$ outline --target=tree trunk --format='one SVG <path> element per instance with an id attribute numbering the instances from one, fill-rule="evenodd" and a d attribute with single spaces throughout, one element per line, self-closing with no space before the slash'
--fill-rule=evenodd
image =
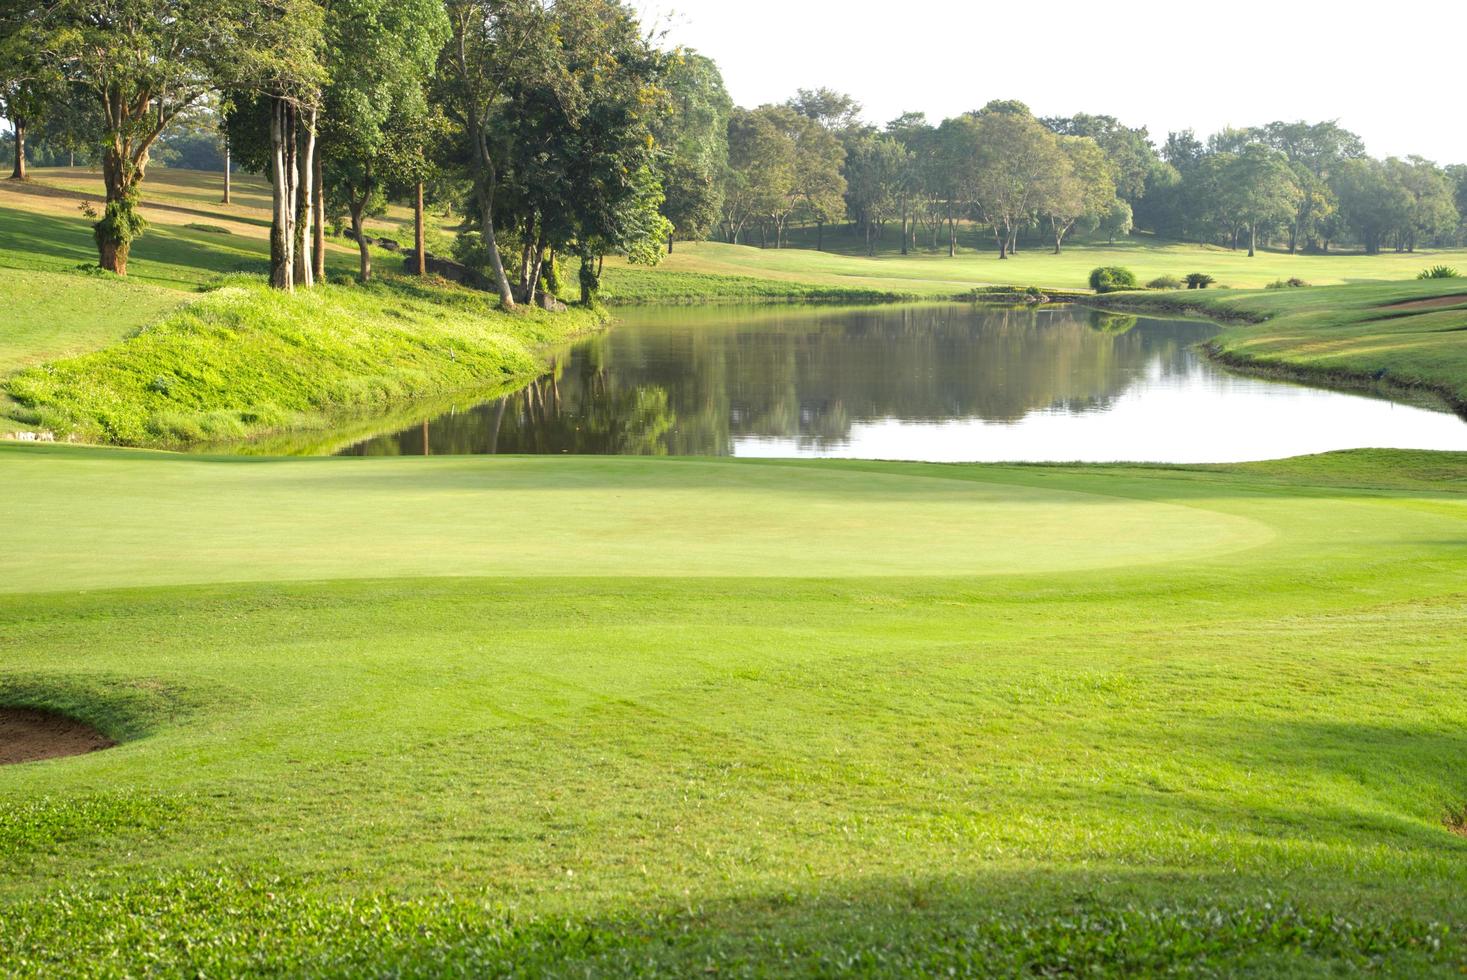
<path id="1" fill-rule="evenodd" d="M 125 276 L 130 248 L 127 244 L 108 241 L 99 242 L 99 265 L 103 268 L 113 272 L 120 276 Z"/>
<path id="2" fill-rule="evenodd" d="M 324 180 L 322 153 L 315 152 L 312 178 L 313 186 L 314 210 L 312 244 L 312 264 L 315 281 L 325 282 L 325 219 Z"/>
<path id="3" fill-rule="evenodd" d="M 949 229 L 949 257 L 955 257 L 956 253 L 956 229 L 955 218 L 949 217 L 948 221 Z"/>
<path id="4" fill-rule="evenodd" d="M 472 136 L 478 151 L 480 167 L 475 189 L 479 199 L 481 234 L 488 252 L 495 283 L 503 309 L 514 309 L 516 305 L 512 290 L 499 253 L 494 217 L 494 209 L 497 190 L 497 179 L 492 157 L 489 152 L 483 127 L 479 123 L 479 117 L 475 115 Z"/>
<path id="5" fill-rule="evenodd" d="M 130 221 L 136 206 L 135 188 L 137 173 L 120 142 L 108 143 L 103 152 L 103 174 L 107 212 L 94 227 L 94 239 L 98 248 L 100 267 L 125 277 L 130 249 L 130 237 L 115 228 L 119 220 Z"/>
<path id="6" fill-rule="evenodd" d="M 420 181 L 416 183 L 414 209 L 414 233 L 416 274 L 421 277 L 426 275 L 425 235 L 424 224 L 424 183 Z"/>
<path id="7" fill-rule="evenodd" d="M 904 202 L 901 217 L 901 233 L 902 237 L 900 253 L 906 257 L 909 253 L 909 243 L 908 239 L 909 231 L 909 225 L 908 214 Z"/>
<path id="8" fill-rule="evenodd" d="M 26 149 L 25 138 L 27 126 L 24 120 L 15 118 L 12 122 L 15 139 L 15 145 L 16 155 L 11 179 L 20 181 L 27 180 L 25 153 Z"/>
<path id="9" fill-rule="evenodd" d="M 293 135 L 291 131 L 291 107 L 285 99 L 272 98 L 270 104 L 271 171 L 272 191 L 272 221 L 270 233 L 271 286 L 289 292 L 294 290 L 293 257 L 294 230 L 292 226 L 293 189 L 290 185 L 290 174 L 293 169 Z"/>
<path id="10" fill-rule="evenodd" d="M 545 251 L 542 238 L 537 235 L 533 248 L 533 256 L 525 294 L 527 304 L 531 306 L 535 305 L 537 294 L 540 290 L 540 277 Z"/>
<path id="11" fill-rule="evenodd" d="M 516 304 L 510 284 L 504 269 L 497 242 L 494 225 L 492 200 L 482 203 L 481 231 L 489 255 L 491 266 L 499 293 L 502 306 L 507 309 L 513 309 Z"/>
<path id="12" fill-rule="evenodd" d="M 363 225 L 363 214 L 370 195 L 369 191 L 362 194 L 360 198 L 354 195 L 350 197 L 348 204 L 353 230 L 359 249 L 359 278 L 362 283 L 370 282 L 371 275 L 371 259 L 369 247 L 365 240 Z"/>
<path id="13" fill-rule="evenodd" d="M 228 142 L 225 143 L 224 158 L 223 193 L 221 203 L 225 205 L 231 204 L 231 154 Z"/>
<path id="14" fill-rule="evenodd" d="M 1257 234 L 1257 224 L 1250 224 L 1249 229 L 1249 243 L 1248 256 L 1251 258 L 1256 256 Z"/>
<path id="15" fill-rule="evenodd" d="M 296 284 L 307 289 L 314 285 L 314 273 L 311 247 L 316 210 L 314 200 L 314 176 L 317 120 L 317 110 L 311 108 L 304 118 L 304 125 L 297 128 L 297 148 L 294 179 L 297 186 L 297 194 L 294 255 Z"/>

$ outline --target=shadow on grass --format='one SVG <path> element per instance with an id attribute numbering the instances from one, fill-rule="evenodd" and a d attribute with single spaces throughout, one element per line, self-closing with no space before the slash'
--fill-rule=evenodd
<path id="1" fill-rule="evenodd" d="M 264 244 L 241 238 L 225 241 L 204 233 L 186 232 L 163 225 L 149 228 L 133 247 L 129 270 L 130 278 L 161 283 L 177 288 L 194 288 L 219 274 L 243 271 L 258 272 L 268 269 Z M 71 218 L 0 207 L 0 265 L 49 271 L 69 271 L 79 266 L 96 266 L 97 255 L 89 223 L 84 217 Z"/>

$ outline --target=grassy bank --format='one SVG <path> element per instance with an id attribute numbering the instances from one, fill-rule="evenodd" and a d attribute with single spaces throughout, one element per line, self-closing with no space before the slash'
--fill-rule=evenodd
<path id="1" fill-rule="evenodd" d="M 0 770 L 0 969 L 22 973 L 641 973 L 1178 972 L 1433 975 L 1462 967 L 1467 845 L 1446 823 L 1467 796 L 1459 762 L 1467 748 L 1463 520 L 1467 518 L 1467 456 L 1357 453 L 1239 467 L 1009 467 L 622 459 L 214 460 L 64 447 L 0 448 L 8 529 L 0 612 L 0 703 L 66 708 L 124 743 L 103 753 Z"/>
<path id="2" fill-rule="evenodd" d="M 206 294 L 123 341 L 97 351 L 22 370 L 4 382 L 4 389 L 16 404 L 9 413 L 22 423 L 81 440 L 135 446 L 181 447 L 197 442 L 252 438 L 270 432 L 319 428 L 352 414 L 386 410 L 405 402 L 457 390 L 528 381 L 541 370 L 540 350 L 598 326 L 604 315 L 587 309 L 551 314 L 536 310 L 501 313 L 493 296 L 446 285 L 396 278 L 367 285 L 327 285 L 289 297 L 270 290 L 260 281 L 243 277 Z"/>
<path id="3" fill-rule="evenodd" d="M 0 378 L 24 367 L 93 350 L 118 341 L 189 300 L 178 292 L 141 283 L 124 282 L 106 274 L 83 275 L 72 272 L 51 272 L 0 268 L 0 306 L 5 310 L 5 324 L 0 329 Z"/>
<path id="4" fill-rule="evenodd" d="M 1097 300 L 1104 306 L 1152 314 L 1205 316 L 1235 325 L 1212 342 L 1217 358 L 1236 368 L 1340 386 L 1383 384 L 1404 390 L 1430 393 L 1460 412 L 1467 412 L 1467 278 L 1381 284 L 1277 290 L 1236 294 L 1201 291 L 1118 295 Z"/>

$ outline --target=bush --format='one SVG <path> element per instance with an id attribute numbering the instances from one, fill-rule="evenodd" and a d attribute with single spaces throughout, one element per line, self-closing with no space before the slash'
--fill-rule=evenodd
<path id="1" fill-rule="evenodd" d="M 1191 273 L 1184 278 L 1188 289 L 1205 289 L 1212 285 L 1216 282 L 1215 278 L 1210 275 L 1203 273 Z"/>
<path id="2" fill-rule="evenodd" d="M 1458 270 L 1452 267 L 1442 265 L 1438 265 L 1427 269 L 1418 274 L 1417 279 L 1422 280 L 1456 278 L 1460 277 Z"/>
<path id="3" fill-rule="evenodd" d="M 1157 290 L 1173 290 L 1181 288 L 1182 282 L 1175 277 L 1169 275 L 1165 275 L 1154 279 L 1147 283 L 1147 288 Z"/>
<path id="4" fill-rule="evenodd" d="M 1130 270 L 1123 267 L 1099 267 L 1092 271 L 1089 278 L 1090 287 L 1098 293 L 1135 289 L 1138 284 L 1135 274 Z"/>
<path id="5" fill-rule="evenodd" d="M 1268 284 L 1265 288 L 1270 289 L 1280 289 L 1308 287 L 1310 284 L 1296 277 L 1285 280 L 1281 279 Z"/>

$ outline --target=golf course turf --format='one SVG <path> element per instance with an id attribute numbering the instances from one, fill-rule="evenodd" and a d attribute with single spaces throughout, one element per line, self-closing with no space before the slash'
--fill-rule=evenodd
<path id="1" fill-rule="evenodd" d="M 1026 466 L 593 457 L 282 458 L 201 455 L 0 442 L 0 727 L 70 756 L 0 766 L 0 975 L 850 975 L 1439 975 L 1467 970 L 1467 642 L 1467 455 L 1369 450 L 1234 466 Z M 264 252 L 264 183 L 240 176 L 234 205 L 219 207 L 215 177 L 157 168 L 144 188 L 150 229 L 135 248 L 129 282 L 75 270 L 95 254 L 76 197 L 98 183 L 85 171 L 39 171 L 35 184 L 0 187 L 0 378 L 15 395 L 3 426 L 158 445 L 290 430 L 239 449 L 338 443 L 337 410 L 409 411 L 405 400 L 533 374 L 544 348 L 599 323 L 599 313 L 503 315 L 482 297 L 401 277 L 279 298 L 246 276 L 199 297 L 223 273 L 256 272 Z M 1314 282 L 1402 279 L 1450 255 L 1260 257 L 1141 241 L 1017 257 L 863 256 L 683 244 L 655 271 L 607 262 L 611 300 L 882 300 L 963 293 L 985 282 L 1077 286 L 1095 264 L 1132 264 L 1143 276 L 1206 271 L 1237 287 L 1297 274 Z M 1367 381 L 1467 398 L 1459 285 L 1449 281 L 1126 295 L 1119 305 L 1227 320 L 1216 344 L 1231 363 L 1347 384 Z M 354 269 L 355 250 L 332 240 L 328 272 Z M 403 237 L 396 205 L 371 230 Z"/>
<path id="2" fill-rule="evenodd" d="M 67 713 L 122 743 L 102 753 L 0 769 L 0 962 L 12 970 L 375 972 L 863 972 L 1205 968 L 1293 974 L 1368 965 L 1426 974 L 1459 966 L 1467 842 L 1448 827 L 1467 799 L 1463 574 L 1467 567 L 1467 456 L 1363 452 L 1234 467 L 1028 467 L 570 458 L 215 460 L 58 446 L 0 448 L 10 522 L 0 615 L 0 702 Z"/>

